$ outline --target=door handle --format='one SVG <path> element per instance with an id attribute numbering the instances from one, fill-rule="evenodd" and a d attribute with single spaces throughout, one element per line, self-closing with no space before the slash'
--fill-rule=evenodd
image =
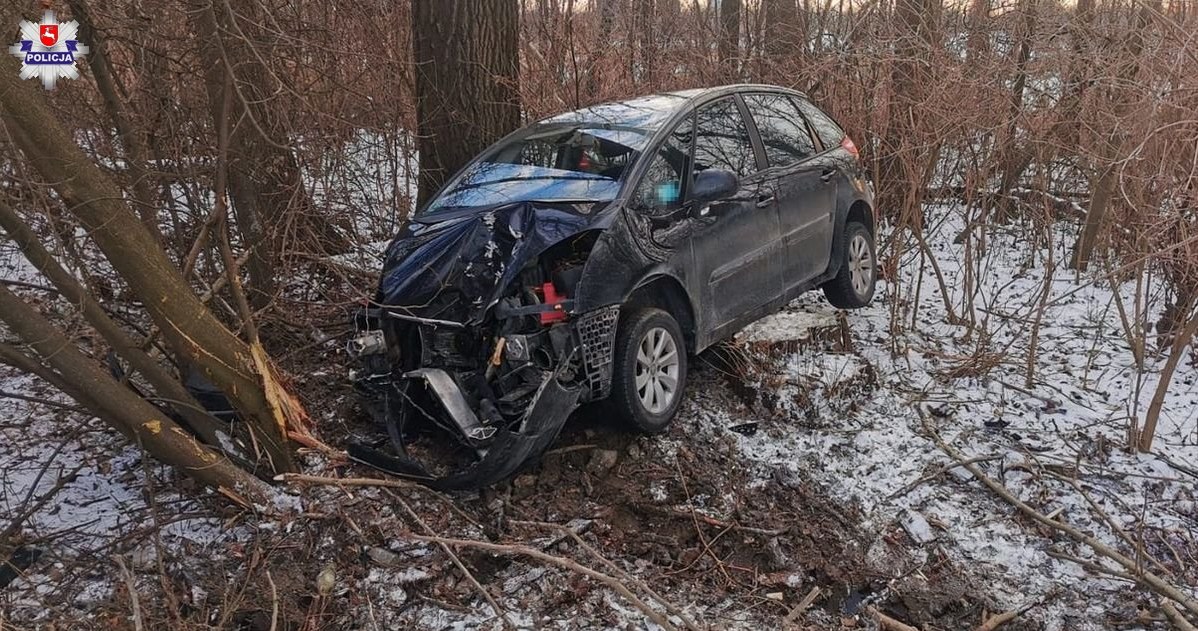
<path id="1" fill-rule="evenodd" d="M 820 177 L 821 181 L 826 183 L 830 182 L 837 172 L 835 168 L 826 168 L 822 170 Z"/>
<path id="2" fill-rule="evenodd" d="M 757 196 L 756 207 L 761 208 L 767 207 L 774 203 L 775 199 L 775 194 L 771 193 L 762 193 Z"/>

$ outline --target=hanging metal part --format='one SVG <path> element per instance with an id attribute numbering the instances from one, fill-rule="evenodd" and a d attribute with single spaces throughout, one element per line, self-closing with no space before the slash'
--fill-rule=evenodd
<path id="1" fill-rule="evenodd" d="M 465 437 L 475 442 L 487 441 L 495 435 L 496 428 L 482 425 L 477 416 L 471 408 L 457 384 L 444 370 L 433 368 L 422 368 L 405 373 L 404 377 L 414 379 L 422 379 L 430 391 L 441 404 L 454 424 Z"/>
<path id="2" fill-rule="evenodd" d="M 352 357 L 356 358 L 368 355 L 386 353 L 387 347 L 386 341 L 382 330 L 364 331 L 349 341 L 346 348 L 348 354 Z"/>
<path id="3" fill-rule="evenodd" d="M 467 324 L 459 322 L 433 318 L 420 317 L 388 310 L 384 313 L 389 317 L 396 319 L 422 324 L 436 326 L 444 326 L 465 329 Z"/>

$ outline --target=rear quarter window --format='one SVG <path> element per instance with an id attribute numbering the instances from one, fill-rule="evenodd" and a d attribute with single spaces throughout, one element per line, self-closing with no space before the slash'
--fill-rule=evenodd
<path id="1" fill-rule="evenodd" d="M 841 127 L 826 114 L 813 104 L 803 98 L 794 98 L 795 103 L 813 130 L 819 138 L 824 149 L 828 149 L 838 146 L 845 137 L 845 133 Z"/>

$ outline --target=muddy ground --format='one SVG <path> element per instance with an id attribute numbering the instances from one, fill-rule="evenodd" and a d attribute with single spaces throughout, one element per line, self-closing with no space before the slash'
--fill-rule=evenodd
<path id="1" fill-rule="evenodd" d="M 763 470 L 746 462 L 733 435 L 777 431 L 779 424 L 835 424 L 810 401 L 792 401 L 786 408 L 810 409 L 807 417 L 783 414 L 776 394 L 747 380 L 773 360 L 797 353 L 847 353 L 845 331 L 827 326 L 816 335 L 792 342 L 731 345 L 692 358 L 690 394 L 677 422 L 665 436 L 639 436 L 610 421 L 602 407 L 581 408 L 545 458 L 509 482 L 480 492 L 448 495 L 408 485 L 385 488 L 296 484 L 295 511 L 281 519 L 235 511 L 215 500 L 203 505 L 222 520 L 225 536 L 195 550 L 157 546 L 154 538 L 127 537 L 113 551 L 135 566 L 138 616 L 148 628 L 304 629 L 500 629 L 505 625 L 469 578 L 486 590 L 513 625 L 523 628 L 656 628 L 630 601 L 597 580 L 546 561 L 461 547 L 454 548 L 469 577 L 443 548 L 412 536 L 429 535 L 523 546 L 609 574 L 667 617 L 666 601 L 699 627 L 826 629 L 873 627 L 873 610 L 927 630 L 972 628 L 996 608 L 945 555 L 911 555 L 915 540 L 896 524 L 878 531 L 866 528 L 854 504 L 788 469 Z M 330 413 L 338 440 L 368 436 L 374 431 L 357 408 L 338 371 L 315 365 L 297 385 L 311 400 L 337 401 Z M 128 584 L 118 581 L 110 597 L 46 628 L 135 628 Z M 845 414 L 871 394 L 877 380 L 868 372 L 822 396 Z M 688 418 L 713 407 L 728 410 L 726 425 L 704 435 L 688 435 Z M 379 473 L 357 465 L 338 466 L 310 456 L 309 466 L 323 476 L 379 478 Z M 72 589 L 62 585 L 44 596 L 46 604 L 71 610 Z M 170 508 L 158 506 L 150 518 L 169 518 Z M 558 528 L 571 529 L 589 549 Z M 671 616 L 674 626 L 686 626 L 682 616 Z"/>

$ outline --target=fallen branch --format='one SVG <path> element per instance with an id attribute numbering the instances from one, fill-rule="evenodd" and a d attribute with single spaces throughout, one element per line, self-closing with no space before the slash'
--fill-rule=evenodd
<path id="1" fill-rule="evenodd" d="M 671 614 L 679 618 L 687 628 L 693 631 L 699 631 L 699 626 L 685 614 L 682 610 L 659 594 L 645 583 L 627 572 L 601 554 L 582 539 L 579 532 L 569 527 L 554 523 L 518 520 L 511 520 L 514 524 L 544 527 L 556 530 L 563 533 L 563 537 L 567 537 L 573 540 L 576 544 L 615 574 L 634 585 L 659 603 Z"/>
<path id="2" fill-rule="evenodd" d="M 626 585 L 614 577 L 582 565 L 569 559 L 548 554 L 526 546 L 503 544 L 436 536 L 428 536 L 411 534 L 412 539 L 454 547 L 472 548 L 504 556 L 518 556 L 531 558 L 590 577 L 610 587 L 630 602 L 654 623 L 668 631 L 678 631 L 669 620 L 632 593 Z"/>
<path id="3" fill-rule="evenodd" d="M 676 507 L 666 508 L 644 503 L 640 507 L 660 514 L 687 519 L 694 518 L 705 524 L 715 527 L 771 537 L 779 536 L 789 531 L 789 527 L 773 528 L 765 528 L 746 526 L 733 522 L 726 522 L 696 511 L 692 515 L 692 511 Z"/>
<path id="4" fill-rule="evenodd" d="M 892 499 L 907 494 L 919 486 L 940 476 L 955 468 L 968 464 L 990 461 L 1002 458 L 1002 456 L 996 455 L 990 456 L 981 456 L 970 458 L 963 462 L 955 462 L 944 465 L 936 470 L 917 479 L 905 486 L 887 496 L 887 499 Z"/>
<path id="5" fill-rule="evenodd" d="M 1198 627 L 1196 627 L 1183 616 L 1169 600 L 1162 599 L 1160 606 L 1165 615 L 1173 626 L 1179 631 L 1198 631 Z"/>
<path id="6" fill-rule="evenodd" d="M 992 631 L 1005 624 L 1012 621 L 1034 606 L 1040 601 L 1037 599 L 1016 608 L 996 614 L 987 618 L 975 631 Z"/>
<path id="7" fill-rule="evenodd" d="M 1179 589 L 1151 572 L 1144 570 L 1139 563 L 1097 539 L 1068 524 L 1050 519 L 1015 496 L 1002 485 L 990 478 L 974 464 L 963 464 L 975 477 L 1000 497 L 1028 517 L 1049 528 L 1060 532 L 1087 546 L 1100 555 L 1114 561 L 1126 569 L 1138 582 L 1160 595 L 1176 602 L 1193 614 L 1198 615 L 1198 602 L 1184 593 Z M 924 428 L 942 450 L 955 460 L 961 462 L 967 460 L 961 452 L 945 442 L 932 426 L 922 408 L 916 403 L 915 408 L 922 419 Z"/>
<path id="8" fill-rule="evenodd" d="M 867 610 L 870 615 L 877 621 L 881 628 L 893 631 L 920 631 L 918 628 L 904 623 L 884 614 L 876 608 L 871 606 Z"/>
<path id="9" fill-rule="evenodd" d="M 1125 572 L 1106 567 L 1094 562 L 1061 552 L 1053 550 L 1049 550 L 1045 553 L 1051 557 L 1071 562 L 1093 572 L 1132 583 L 1139 583 L 1138 579 L 1134 576 Z"/>
<path id="10" fill-rule="evenodd" d="M 507 616 L 507 612 L 501 608 L 490 594 L 464 564 L 447 543 L 438 542 L 439 545 L 472 585 L 481 595 L 504 624 L 505 629 L 515 630 L 515 626 Z M 435 533 L 432 528 L 427 525 L 402 497 L 395 493 L 389 492 L 392 497 L 396 499 L 411 519 L 425 531 L 431 537 L 436 537 Z"/>
<path id="11" fill-rule="evenodd" d="M 396 488 L 407 489 L 420 487 L 415 483 L 397 479 L 365 478 L 360 477 L 354 478 L 341 478 L 293 473 L 283 473 L 274 477 L 275 481 L 297 484 L 315 484 L 347 487 L 351 486 Z"/>
<path id="12" fill-rule="evenodd" d="M 801 614 L 806 611 L 823 592 L 819 585 L 813 587 L 807 594 L 785 617 L 782 622 L 783 629 L 794 623 Z"/>

